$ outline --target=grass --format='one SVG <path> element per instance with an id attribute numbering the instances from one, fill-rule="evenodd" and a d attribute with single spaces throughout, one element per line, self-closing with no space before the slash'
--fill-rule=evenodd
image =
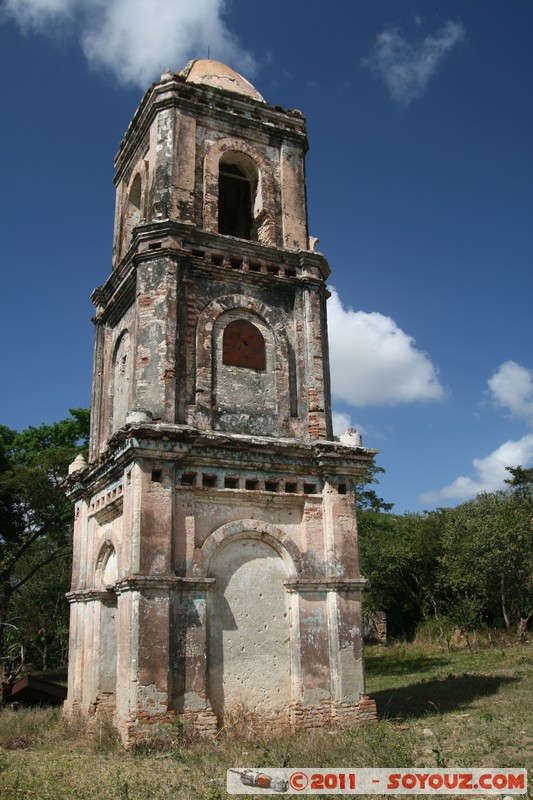
<path id="1" fill-rule="evenodd" d="M 246 741 L 230 735 L 209 743 L 184 741 L 178 728 L 163 730 L 132 753 L 123 752 L 112 730 L 103 726 L 95 740 L 87 739 L 80 730 L 65 725 L 57 711 L 49 709 L 6 711 L 0 713 L 0 799 L 33 798 L 40 800 L 168 800 L 218 800 L 226 797 L 225 778 L 227 767 L 417 767 L 525 767 L 533 771 L 533 645 L 516 646 L 474 647 L 472 652 L 466 650 L 448 651 L 433 645 L 409 645 L 366 648 L 367 688 L 378 703 L 380 722 L 344 731 L 315 731 L 267 741 Z"/>

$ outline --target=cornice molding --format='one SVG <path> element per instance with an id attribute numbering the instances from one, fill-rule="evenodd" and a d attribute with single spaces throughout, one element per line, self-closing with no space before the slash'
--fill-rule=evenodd
<path id="1" fill-rule="evenodd" d="M 361 592 L 367 584 L 367 580 L 363 578 L 355 579 L 342 579 L 338 578 L 332 579 L 328 578 L 322 579 L 306 579 L 298 578 L 284 581 L 285 586 L 289 592 L 305 593 L 306 592 Z"/>

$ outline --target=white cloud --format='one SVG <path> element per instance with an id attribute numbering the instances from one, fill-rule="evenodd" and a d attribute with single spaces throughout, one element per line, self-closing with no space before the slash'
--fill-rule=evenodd
<path id="1" fill-rule="evenodd" d="M 57 18 L 68 16 L 75 7 L 77 0 L 5 0 L 2 10 L 17 21 L 22 26 L 40 29 L 54 22 Z"/>
<path id="2" fill-rule="evenodd" d="M 446 487 L 420 495 L 419 501 L 424 504 L 434 505 L 443 502 L 451 501 L 460 502 L 469 499 L 481 492 L 491 492 L 503 488 L 505 479 L 509 478 L 510 474 L 506 471 L 506 467 L 521 465 L 527 466 L 533 459 L 533 434 L 528 434 L 516 441 L 508 440 L 484 458 L 475 458 L 472 463 L 474 470 L 473 477 L 460 476 Z"/>
<path id="3" fill-rule="evenodd" d="M 349 428 L 354 427 L 351 421 L 351 417 L 348 413 L 340 412 L 332 410 L 332 417 L 333 431 L 334 435 L 339 436 L 343 433 Z"/>
<path id="4" fill-rule="evenodd" d="M 120 83 L 145 88 L 168 66 L 177 71 L 199 54 L 206 58 L 209 47 L 211 57 L 228 63 L 243 71 L 247 77 L 253 76 L 256 66 L 253 56 L 242 48 L 223 20 L 226 0 L 88 0 L 5 0 L 3 10 L 23 27 L 51 33 L 57 32 L 57 27 L 65 25 L 74 30 L 91 66 L 108 70 Z"/>
<path id="5" fill-rule="evenodd" d="M 437 371 L 427 354 L 417 349 L 413 338 L 400 329 L 392 319 L 376 312 L 369 313 L 344 308 L 335 289 L 331 289 L 332 295 L 328 303 L 328 326 L 332 387 L 332 395 L 352 406 L 386 405 L 440 399 L 445 395 L 437 376 Z"/>
<path id="6" fill-rule="evenodd" d="M 431 78 L 435 75 L 444 58 L 460 42 L 465 39 L 465 31 L 461 22 L 447 21 L 434 36 L 428 35 L 421 41 L 414 43 L 408 42 L 398 27 L 388 27 L 377 36 L 372 55 L 363 61 L 363 65 L 369 67 L 375 75 L 383 80 L 393 99 L 400 108 L 406 108 L 411 102 L 424 94 Z M 422 21 L 416 22 L 418 28 Z"/>
<path id="7" fill-rule="evenodd" d="M 350 414 L 343 412 L 332 410 L 332 417 L 333 431 L 334 435 L 339 436 L 346 432 L 347 429 L 352 428 L 358 431 L 361 435 L 365 435 L 369 431 L 363 426 L 353 422 Z"/>
<path id="8" fill-rule="evenodd" d="M 498 405 L 507 410 L 515 417 L 523 418 L 531 424 L 533 423 L 533 371 L 510 360 L 501 365 L 489 380 L 488 385 L 493 398 Z"/>
<path id="9" fill-rule="evenodd" d="M 520 465 L 528 467 L 533 463 L 533 434 L 527 434 L 517 441 L 510 440 L 502 444 L 486 457 L 473 459 L 474 472 L 472 477 L 461 476 L 446 487 L 422 494 L 419 499 L 422 503 L 433 504 L 452 500 L 458 502 L 466 500 L 483 491 L 491 492 L 504 487 L 504 482 L 509 476 L 506 468 Z M 496 404 L 516 417 L 524 419 L 529 425 L 533 425 L 533 371 L 510 360 L 500 365 L 488 381 L 489 393 Z"/>

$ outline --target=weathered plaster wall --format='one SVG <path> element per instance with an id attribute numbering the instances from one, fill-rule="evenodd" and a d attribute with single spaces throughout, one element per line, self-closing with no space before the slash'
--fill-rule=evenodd
<path id="1" fill-rule="evenodd" d="M 275 369 L 276 365 L 274 336 L 270 328 L 260 316 L 241 308 L 230 310 L 217 318 L 212 332 L 214 361 L 213 378 L 213 427 L 238 433 L 260 431 L 264 434 L 275 433 L 278 427 L 278 398 Z M 266 369 L 262 370 L 225 365 L 222 356 L 223 349 L 222 342 L 225 328 L 232 320 L 249 320 L 261 333 L 265 342 L 266 360 Z"/>
<path id="2" fill-rule="evenodd" d="M 181 562 L 180 555 L 183 551 L 183 546 L 191 535 L 194 548 L 201 548 L 209 536 L 218 529 L 237 520 L 259 518 L 265 523 L 280 526 L 286 536 L 299 547 L 301 538 L 301 526 L 304 502 L 302 497 L 271 494 L 255 490 L 247 491 L 242 489 L 207 492 L 201 488 L 197 491 L 180 489 L 176 497 L 175 535 L 176 539 L 175 553 L 176 557 L 175 565 L 178 570 Z M 187 524 L 190 519 L 194 519 L 194 527 Z M 248 479 L 253 481 L 256 477 Z"/>
<path id="3" fill-rule="evenodd" d="M 270 545 L 250 537 L 244 532 L 238 541 L 230 542 L 217 553 L 210 566 L 210 575 L 216 582 L 209 596 L 209 636 L 208 655 L 209 661 L 208 694 L 214 710 L 222 722 L 225 713 L 239 713 L 243 711 L 261 713 L 276 711 L 287 714 L 291 697 L 290 684 L 289 615 L 287 594 L 283 582 L 287 575 L 282 559 Z"/>
<path id="4" fill-rule="evenodd" d="M 328 655 L 328 642 L 329 636 L 327 608 L 328 595 L 326 591 L 305 591 L 299 597 L 299 627 L 301 656 L 300 656 L 302 688 L 302 695 L 301 700 L 303 706 L 314 706 L 331 697 L 330 683 L 331 678 Z"/>
<path id="5" fill-rule="evenodd" d="M 195 183 L 196 134 L 196 119 L 191 115 L 175 110 L 175 131 L 174 150 L 172 160 L 172 171 L 171 216 L 184 222 L 194 223 Z"/>

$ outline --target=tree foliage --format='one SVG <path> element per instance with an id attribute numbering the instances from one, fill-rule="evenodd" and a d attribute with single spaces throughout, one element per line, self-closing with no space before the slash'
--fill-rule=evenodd
<path id="1" fill-rule="evenodd" d="M 533 471 L 513 466 L 508 490 L 481 494 L 473 500 L 453 508 L 418 514 L 393 515 L 371 499 L 358 513 L 358 521 L 362 570 L 370 582 L 364 602 L 368 611 L 383 610 L 386 614 L 391 635 L 411 635 L 420 623 L 433 619 L 443 626 L 447 624 L 466 632 L 482 626 L 523 630 L 533 615 Z"/>
<path id="2" fill-rule="evenodd" d="M 529 490 L 518 492 L 503 491 L 479 494 L 477 498 L 450 511 L 443 532 L 443 551 L 439 564 L 441 586 L 447 587 L 450 612 L 461 628 L 468 630 L 483 625 L 497 626 L 504 625 L 508 630 L 530 612 L 532 581 L 532 557 L 533 549 L 532 532 L 533 494 Z"/>
<path id="3" fill-rule="evenodd" d="M 42 582 L 47 567 L 55 577 L 55 588 L 62 595 L 66 587 L 57 578 L 63 569 L 57 566 L 63 560 L 68 563 L 71 551 L 72 509 L 64 494 L 61 484 L 75 455 L 87 447 L 89 431 L 89 412 L 84 409 L 71 409 L 69 418 L 50 425 L 33 426 L 19 433 L 4 427 L 0 427 L 0 656 L 3 662 L 4 684 L 13 679 L 15 655 L 24 645 L 26 628 L 35 623 L 38 613 L 42 613 L 44 593 L 35 594 L 38 576 Z M 27 600 L 31 595 L 39 610 Z"/>
<path id="4" fill-rule="evenodd" d="M 369 511 L 376 512 L 387 512 L 391 511 L 393 507 L 393 503 L 388 503 L 378 496 L 373 486 L 379 484 L 379 480 L 378 475 L 382 474 L 386 471 L 373 462 L 365 471 L 361 477 L 356 488 L 358 513 Z"/>

